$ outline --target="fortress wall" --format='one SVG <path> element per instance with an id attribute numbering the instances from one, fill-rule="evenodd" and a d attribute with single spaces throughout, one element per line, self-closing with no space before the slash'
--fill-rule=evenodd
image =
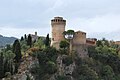
<path id="1" fill-rule="evenodd" d="M 77 33 L 76 31 L 73 39 L 73 44 L 86 44 L 86 33 L 78 31 Z"/>

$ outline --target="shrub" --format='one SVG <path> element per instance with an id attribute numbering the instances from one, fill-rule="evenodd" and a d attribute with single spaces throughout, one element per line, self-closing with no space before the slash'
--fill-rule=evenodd
<path id="1" fill-rule="evenodd" d="M 64 59 L 63 57 L 63 65 L 64 63 L 67 67 L 68 66 L 73 63 L 72 57 L 68 56 L 67 55 Z"/>
<path id="2" fill-rule="evenodd" d="M 56 80 L 70 80 L 69 77 L 61 75 L 62 76 L 58 75 L 60 76 L 57 76 Z"/>
<path id="3" fill-rule="evenodd" d="M 50 74 L 54 74 L 57 70 L 57 67 L 55 63 L 51 61 L 48 61 L 46 64 L 45 69 L 46 73 Z"/>

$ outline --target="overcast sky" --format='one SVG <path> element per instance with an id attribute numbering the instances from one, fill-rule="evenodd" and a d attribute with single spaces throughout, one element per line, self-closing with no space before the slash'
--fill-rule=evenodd
<path id="1" fill-rule="evenodd" d="M 5 36 L 14 36 L 19 38 L 23 35 L 25 34 L 34 33 L 36 30 L 38 33 L 38 35 L 42 36 L 46 36 L 48 32 L 49 33 L 51 34 L 50 32 L 51 28 L 50 21 L 53 17 L 57 16 L 61 16 L 68 21 L 67 22 L 66 29 L 74 29 L 75 31 L 79 30 L 84 31 L 88 34 L 96 32 L 109 32 L 116 31 L 120 30 L 120 0 L 0 0 L 0 34 L 4 35 Z"/>

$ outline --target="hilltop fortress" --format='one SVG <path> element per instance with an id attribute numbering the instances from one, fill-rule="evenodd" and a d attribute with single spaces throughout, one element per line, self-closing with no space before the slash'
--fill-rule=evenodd
<path id="1" fill-rule="evenodd" d="M 63 19 L 63 17 L 53 17 L 55 18 L 51 20 L 52 31 L 51 46 L 55 47 L 55 48 L 59 49 L 59 45 L 60 41 L 64 40 L 65 39 L 63 34 L 64 30 L 65 32 L 66 20 Z M 96 39 L 86 38 L 86 32 L 81 31 L 77 31 L 77 33 L 76 31 L 72 42 L 73 49 L 71 50 L 74 50 L 78 52 L 79 53 L 81 53 L 79 55 L 83 57 L 86 56 L 87 53 L 86 50 L 87 52 L 86 47 L 88 45 L 92 45 L 93 47 L 96 43 Z"/>

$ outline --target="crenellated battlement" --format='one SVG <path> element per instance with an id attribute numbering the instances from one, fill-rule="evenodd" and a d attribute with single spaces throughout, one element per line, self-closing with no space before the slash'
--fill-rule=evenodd
<path id="1" fill-rule="evenodd" d="M 64 24 L 65 25 L 66 24 L 66 20 L 65 20 L 61 17 L 53 17 L 55 18 L 51 20 L 51 25 L 58 24 Z"/>

